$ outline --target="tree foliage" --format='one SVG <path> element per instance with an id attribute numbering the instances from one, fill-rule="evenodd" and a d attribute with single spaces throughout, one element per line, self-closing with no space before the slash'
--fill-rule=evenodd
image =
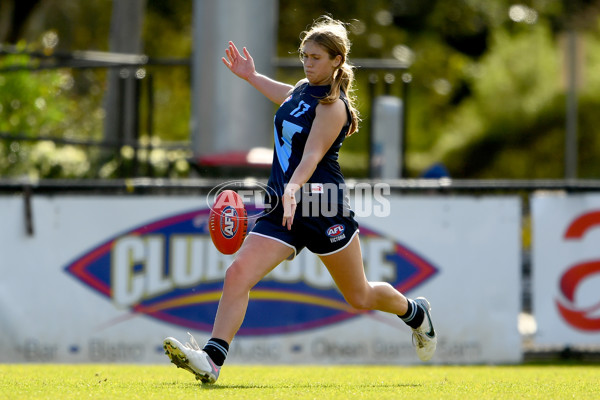
<path id="1" fill-rule="evenodd" d="M 0 133 L 13 132 L 21 139 L 0 141 L 0 170 L 4 176 L 14 176 L 28 175 L 34 177 L 82 177 L 88 175 L 90 167 L 88 156 L 83 148 L 68 145 L 58 148 L 52 141 L 34 141 L 36 137 L 57 137 L 56 132 L 60 132 L 60 137 L 73 140 L 89 137 L 99 137 L 99 129 L 102 118 L 102 110 L 95 104 L 97 100 L 90 93 L 83 96 L 76 94 L 75 81 L 69 70 L 52 70 L 33 73 L 25 72 L 11 72 L 0 76 Z M 0 68 L 7 65 L 14 66 L 20 64 L 27 65 L 30 61 L 27 56 L 12 56 L 4 58 L 0 64 Z"/>
<path id="2" fill-rule="evenodd" d="M 579 178 L 598 178 L 599 129 L 600 77 L 593 72 L 600 68 L 599 0 L 523 0 L 520 4 L 507 0 L 480 1 L 476 0 L 279 0 L 278 57 L 296 56 L 300 33 L 323 13 L 348 22 L 353 44 L 351 58 L 397 58 L 411 63 L 407 105 L 406 165 L 409 176 L 418 176 L 433 164 L 443 162 L 454 178 L 561 178 L 564 173 L 565 109 L 566 93 L 563 32 L 576 29 L 580 43 L 579 130 Z M 0 132 L 82 139 L 102 139 L 102 100 L 106 77 L 105 71 L 52 70 L 41 72 L 0 73 Z M 2 40 L 18 40 L 23 48 L 47 51 L 108 50 L 111 1 L 28 0 L 20 3 L 19 13 L 28 8 L 28 16 L 14 19 L 9 31 L 0 32 Z M 107 164 L 98 163 L 92 150 L 84 147 L 0 139 L 0 175 L 54 177 L 117 176 L 119 167 L 132 162 L 132 151 L 126 149 Z M 155 79 L 154 138 L 145 137 L 146 143 L 189 140 L 190 71 L 185 67 L 166 69 L 151 67 L 145 71 Z M 148 0 L 143 36 L 145 53 L 152 57 L 189 57 L 191 53 L 192 2 L 188 0 Z M 361 131 L 345 143 L 341 160 L 351 175 L 365 177 L 370 120 L 369 71 L 357 69 L 359 109 L 363 117 Z M 151 150 L 136 153 L 155 164 L 161 174 L 186 174 L 185 153 Z M 37 61 L 17 56 L 0 57 L 0 68 L 20 63 L 33 64 Z M 278 71 L 278 79 L 294 81 L 301 72 Z M 396 73 L 392 93 L 400 96 L 400 73 Z M 141 134 L 148 135 L 148 125 L 143 121 Z M 148 110 L 142 109 L 141 119 L 146 122 Z M 378 92 L 382 92 L 381 74 Z"/>

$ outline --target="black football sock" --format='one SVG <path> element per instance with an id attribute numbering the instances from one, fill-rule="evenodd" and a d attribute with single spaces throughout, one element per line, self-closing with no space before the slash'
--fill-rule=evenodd
<path id="1" fill-rule="evenodd" d="M 425 315 L 424 310 L 420 307 L 411 299 L 407 298 L 408 304 L 407 312 L 403 315 L 398 315 L 398 317 L 402 319 L 407 325 L 416 330 L 422 323 L 424 319 Z"/>
<path id="2" fill-rule="evenodd" d="M 210 338 L 206 344 L 203 349 L 210 357 L 216 365 L 221 366 L 223 365 L 228 353 L 229 348 L 229 344 L 225 341 L 221 339 L 215 338 Z"/>

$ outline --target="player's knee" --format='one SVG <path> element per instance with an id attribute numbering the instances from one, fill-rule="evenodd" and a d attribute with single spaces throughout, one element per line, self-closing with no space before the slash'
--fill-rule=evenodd
<path id="1" fill-rule="evenodd" d="M 235 260 L 228 268 L 225 275 L 225 279 L 224 284 L 229 286 L 233 286 L 239 288 L 244 288 L 250 285 L 249 283 L 250 279 L 247 272 L 248 269 L 243 266 L 239 261 L 240 260 Z"/>
<path id="2" fill-rule="evenodd" d="M 345 295 L 346 301 L 354 308 L 360 310 L 371 310 L 373 307 L 373 303 L 368 293 L 354 293 L 350 295 Z"/>

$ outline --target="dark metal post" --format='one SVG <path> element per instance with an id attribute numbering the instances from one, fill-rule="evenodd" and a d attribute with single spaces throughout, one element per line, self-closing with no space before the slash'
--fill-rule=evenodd
<path id="1" fill-rule="evenodd" d="M 119 178 L 124 176 L 123 158 L 121 152 L 124 145 L 124 141 L 125 129 L 124 125 L 125 117 L 125 103 L 126 77 L 123 71 L 127 71 L 122 69 L 118 79 L 117 96 L 117 106 L 115 110 L 117 116 L 116 120 L 117 120 L 116 128 L 117 130 L 116 135 L 117 141 L 116 139 L 115 158 L 118 164 L 117 175 Z"/>
<path id="2" fill-rule="evenodd" d="M 368 94 L 369 92 L 369 105 L 370 109 L 369 111 L 370 119 L 368 141 L 368 177 L 372 179 L 374 175 L 374 171 L 372 163 L 372 159 L 374 148 L 374 137 L 373 133 L 374 125 L 374 105 L 376 93 L 376 88 L 378 80 L 377 74 L 373 73 L 369 77 Z"/>
<path id="3" fill-rule="evenodd" d="M 25 185 L 23 188 L 23 193 L 25 217 L 25 222 L 26 232 L 28 236 L 34 236 L 33 217 L 32 208 L 31 204 L 32 198 L 32 189 L 31 185 Z"/>
<path id="4" fill-rule="evenodd" d="M 385 73 L 384 76 L 384 95 L 389 96 L 393 95 L 391 93 L 393 85 L 395 81 L 395 75 L 391 73 Z"/>
<path id="5" fill-rule="evenodd" d="M 140 145 L 140 100 L 141 82 L 141 78 L 137 78 L 137 74 L 133 74 L 130 79 L 134 79 L 134 86 L 133 84 L 134 91 L 133 98 L 134 96 L 133 121 L 133 141 L 132 146 L 134 151 L 133 154 L 132 166 L 131 175 L 135 177 L 139 175 L 139 166 L 138 153 Z"/>
<path id="6" fill-rule="evenodd" d="M 408 137 L 407 130 L 407 113 L 409 90 L 409 86 L 412 79 L 412 75 L 407 72 L 402 75 L 401 83 L 402 81 L 402 98 L 401 121 L 402 137 L 400 153 L 401 159 L 400 172 L 399 177 L 403 179 L 406 175 L 406 151 L 408 142 L 407 137 Z"/>
<path id="7" fill-rule="evenodd" d="M 154 177 L 154 170 L 151 161 L 151 155 L 153 148 L 154 123 L 154 81 L 153 74 L 149 73 L 147 76 L 147 119 L 146 124 L 147 122 L 148 147 L 147 148 L 147 168 L 146 172 L 149 177 Z"/>
<path id="8" fill-rule="evenodd" d="M 566 53 L 567 75 L 566 118 L 565 158 L 565 179 L 573 179 L 577 178 L 578 151 L 577 146 L 577 123 L 578 111 L 577 88 L 577 65 L 578 61 L 577 40 L 577 33 L 571 28 L 567 33 Z"/>

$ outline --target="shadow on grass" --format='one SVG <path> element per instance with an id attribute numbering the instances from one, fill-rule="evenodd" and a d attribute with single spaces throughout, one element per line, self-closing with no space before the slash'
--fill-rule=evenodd
<path id="1" fill-rule="evenodd" d="M 245 384 L 216 384 L 212 385 L 206 384 L 199 384 L 199 386 L 206 390 L 239 389 L 337 389 L 341 388 L 370 389 L 389 389 L 394 388 L 419 387 L 424 386 L 421 384 L 409 384 L 405 383 L 397 384 L 356 384 L 348 383 L 344 384 L 322 383 L 313 383 L 287 384 L 283 383 L 279 384 L 275 383 L 271 384 L 267 383 L 260 384 L 256 383 L 249 383 Z"/>
<path id="2" fill-rule="evenodd" d="M 191 388 L 200 388 L 206 390 L 241 389 L 329 389 L 343 388 L 368 389 L 390 389 L 397 388 L 420 387 L 424 384 L 399 383 L 395 384 L 391 383 L 372 384 L 332 383 L 301 383 L 297 384 L 281 383 L 256 383 L 232 384 L 204 384 L 197 382 L 180 382 L 174 381 L 172 382 L 164 382 L 155 384 L 156 388 L 162 389 L 175 387 L 184 389 Z"/>

